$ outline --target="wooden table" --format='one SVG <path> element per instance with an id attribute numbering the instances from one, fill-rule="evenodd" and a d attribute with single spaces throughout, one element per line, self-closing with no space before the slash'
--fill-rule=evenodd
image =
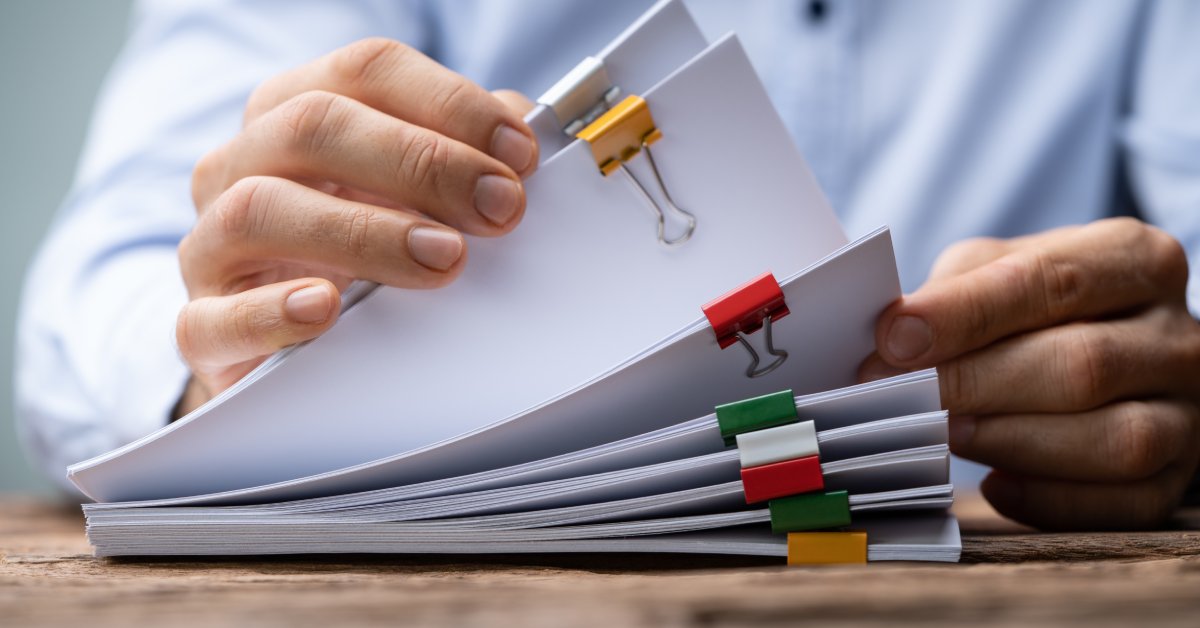
<path id="1" fill-rule="evenodd" d="M 790 625 L 813 619 L 824 625 L 905 623 L 915 625 L 1025 625 L 1039 623 L 1097 626 L 1166 625 L 1200 627 L 1200 510 L 1184 511 L 1172 530 L 1141 533 L 1099 534 L 1036 534 L 999 519 L 978 499 L 961 499 L 958 511 L 964 530 L 963 565 L 897 564 L 795 569 L 766 564 L 760 559 L 653 556 L 460 557 L 456 558 L 351 557 L 185 560 L 102 560 L 91 557 L 78 508 L 25 498 L 0 497 L 0 626 L 72 625 L 77 626 L 243 625 L 318 626 L 405 622 L 424 625 L 618 626 L 723 625 L 739 624 Z"/>

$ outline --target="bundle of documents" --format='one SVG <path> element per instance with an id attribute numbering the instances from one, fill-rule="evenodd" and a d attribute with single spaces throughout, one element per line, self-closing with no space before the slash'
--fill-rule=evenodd
<path id="1" fill-rule="evenodd" d="M 933 370 L 856 385 L 857 366 L 873 351 L 875 318 L 901 294 L 890 235 L 883 227 L 849 242 L 772 106 L 734 34 L 708 43 L 681 3 L 660 2 L 596 56 L 588 58 L 545 95 L 527 119 L 540 138 L 543 162 L 527 183 L 527 216 L 515 232 L 497 240 L 470 239 L 471 262 L 452 287 L 424 292 L 361 284 L 350 288 L 339 324 L 315 341 L 284 350 L 198 410 L 137 442 L 69 468 L 70 479 L 97 503 L 84 506 L 97 555 L 363 553 L 674 552 L 780 556 L 795 564 L 881 560 L 957 561 L 961 549 L 949 481 L 946 419 Z"/>

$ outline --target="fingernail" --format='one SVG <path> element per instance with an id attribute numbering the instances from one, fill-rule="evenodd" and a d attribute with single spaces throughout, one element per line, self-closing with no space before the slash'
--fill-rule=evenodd
<path id="1" fill-rule="evenodd" d="M 888 378 L 900 375 L 908 371 L 893 366 L 876 358 L 871 363 L 865 366 L 860 374 L 861 380 L 864 383 Z"/>
<path id="2" fill-rule="evenodd" d="M 416 227 L 409 231 L 408 242 L 409 250 L 414 260 L 423 266 L 438 271 L 446 271 L 455 264 L 462 255 L 463 247 L 463 241 L 458 234 L 447 230 L 425 227 Z"/>
<path id="3" fill-rule="evenodd" d="M 906 315 L 897 317 L 893 322 L 887 336 L 886 345 L 888 351 L 892 358 L 902 361 L 912 360 L 920 356 L 929 350 L 932 344 L 932 329 L 922 318 Z"/>
<path id="4" fill-rule="evenodd" d="M 295 291 L 287 296 L 284 307 L 286 315 L 295 322 L 306 324 L 315 324 L 322 323 L 328 320 L 332 314 L 332 296 L 327 286 L 310 286 Z"/>
<path id="5" fill-rule="evenodd" d="M 972 439 L 976 429 L 976 420 L 974 416 L 960 415 L 952 415 L 949 419 L 949 443 L 952 450 L 959 451 L 966 447 Z"/>
<path id="6" fill-rule="evenodd" d="M 518 211 L 520 200 L 520 191 L 517 183 L 505 177 L 494 175 L 484 175 L 479 178 L 475 192 L 474 199 L 476 210 L 491 222 L 499 226 L 507 224 Z"/>
<path id="7" fill-rule="evenodd" d="M 507 125 L 501 125 L 494 133 L 491 145 L 491 156 L 501 161 L 518 173 L 522 173 L 531 165 L 535 152 L 532 140 L 526 135 Z"/>
<path id="8" fill-rule="evenodd" d="M 998 472 L 993 472 L 984 479 L 981 485 L 981 491 L 987 499 L 1001 514 L 1019 512 L 1024 499 L 1024 490 L 1021 482 Z"/>

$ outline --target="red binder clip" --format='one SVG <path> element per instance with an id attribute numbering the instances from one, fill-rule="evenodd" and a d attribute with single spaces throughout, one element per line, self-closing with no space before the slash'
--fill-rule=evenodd
<path id="1" fill-rule="evenodd" d="M 802 494 L 824 489 L 823 472 L 817 455 L 775 463 L 742 469 L 741 476 L 746 503 L 752 504 L 788 496 Z"/>
<path id="2" fill-rule="evenodd" d="M 752 360 L 746 371 L 746 376 L 753 378 L 768 374 L 786 361 L 789 353 L 773 346 L 772 333 L 772 322 L 785 316 L 789 313 L 781 287 L 771 272 L 766 273 L 703 306 L 703 311 L 714 330 L 720 348 L 724 349 L 738 341 L 749 352 Z M 758 353 L 752 346 L 745 336 L 763 328 L 766 351 L 777 359 L 759 370 L 760 358 Z"/>

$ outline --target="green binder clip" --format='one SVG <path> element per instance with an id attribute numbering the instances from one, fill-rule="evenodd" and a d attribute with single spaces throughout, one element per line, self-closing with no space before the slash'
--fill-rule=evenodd
<path id="1" fill-rule="evenodd" d="M 721 434 L 727 447 L 736 444 L 735 437 L 739 434 L 796 422 L 799 420 L 794 398 L 794 392 L 790 389 L 774 393 L 717 406 L 715 410 Z"/>
<path id="2" fill-rule="evenodd" d="M 825 493 L 811 493 L 795 495 L 771 500 L 769 506 L 772 530 L 775 534 L 849 526 L 851 521 L 848 492 L 844 490 Z"/>

